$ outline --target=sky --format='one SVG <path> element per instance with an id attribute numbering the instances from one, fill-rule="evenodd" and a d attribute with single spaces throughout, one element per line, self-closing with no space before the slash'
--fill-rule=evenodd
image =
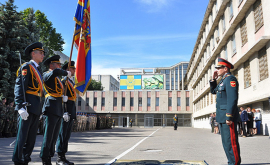
<path id="1" fill-rule="evenodd" d="M 120 68 L 142 68 L 165 67 L 169 67 L 183 61 L 189 61 L 194 48 L 201 25 L 209 0 L 90 0 L 91 30 L 91 42 L 92 58 L 92 75 L 113 75 L 116 79 L 120 72 Z M 21 11 L 30 7 L 45 13 L 48 20 L 52 22 L 57 32 L 61 34 L 65 42 L 63 53 L 70 57 L 71 44 L 75 23 L 73 19 L 77 5 L 78 0 L 47 0 L 43 1 L 35 0 L 15 0 L 14 4 L 18 7 L 17 11 Z M 72 56 L 72 60 L 76 61 L 77 55 L 75 46 Z M 5 3 L 6 0 L 0 0 L 1 3 Z"/>

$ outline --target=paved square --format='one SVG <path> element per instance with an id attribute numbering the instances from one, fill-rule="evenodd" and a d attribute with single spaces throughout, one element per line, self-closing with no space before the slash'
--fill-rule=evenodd
<path id="1" fill-rule="evenodd" d="M 209 129 L 203 129 L 179 127 L 177 131 L 174 131 L 172 127 L 166 127 L 142 128 L 134 127 L 132 128 L 118 128 L 102 130 L 97 130 L 86 132 L 77 132 L 73 133 L 70 142 L 67 157 L 69 160 L 81 165 L 93 165 L 110 164 L 115 158 L 119 160 L 184 160 L 201 161 L 205 160 L 209 165 L 225 165 L 227 162 L 225 154 L 222 147 L 220 135 L 211 133 Z M 270 150 L 270 140 L 268 136 L 255 136 L 244 138 L 240 137 L 239 141 L 241 149 L 242 165 L 270 165 L 270 158 L 269 154 Z M 0 138 L 0 165 L 11 165 L 14 163 L 11 160 L 13 148 L 8 145 L 16 138 Z M 43 136 L 38 135 L 32 158 L 30 165 L 41 165 L 41 160 L 39 154 Z M 52 164 L 55 164 L 56 158 L 56 154 L 52 159 Z"/>

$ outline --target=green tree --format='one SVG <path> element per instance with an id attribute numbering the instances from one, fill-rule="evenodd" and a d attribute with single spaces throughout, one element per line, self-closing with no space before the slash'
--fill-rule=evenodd
<path id="1" fill-rule="evenodd" d="M 97 80 L 92 79 L 90 85 L 89 85 L 87 90 L 103 90 L 103 87 L 100 81 L 95 81 Z"/>
<path id="2" fill-rule="evenodd" d="M 7 97 L 9 101 L 14 98 L 14 88 L 16 76 L 16 72 L 18 68 L 19 64 L 19 58 L 18 54 L 19 52 L 23 55 L 23 51 L 27 44 L 27 38 L 25 38 L 27 31 L 24 25 L 22 18 L 22 14 L 16 11 L 17 7 L 14 4 L 14 0 L 9 0 L 4 4 L 0 3 L 0 67 L 1 65 L 0 72 L 0 95 Z"/>
<path id="3" fill-rule="evenodd" d="M 40 40 L 48 49 L 47 55 L 51 55 L 50 56 L 54 54 L 53 51 L 63 51 L 63 46 L 65 43 L 60 33 L 57 33 L 55 28 L 53 26 L 52 22 L 48 20 L 46 15 L 42 12 L 39 10 L 38 9 L 35 13 L 36 20 L 37 24 L 37 26 L 40 30 Z"/>

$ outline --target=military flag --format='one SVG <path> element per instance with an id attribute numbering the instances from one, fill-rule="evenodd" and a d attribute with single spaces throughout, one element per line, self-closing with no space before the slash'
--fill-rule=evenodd
<path id="1" fill-rule="evenodd" d="M 76 66 L 75 79 L 75 86 L 76 90 L 84 94 L 86 91 L 91 81 L 91 71 L 92 67 L 91 62 L 91 39 L 90 18 L 90 0 L 78 0 L 78 3 L 74 18 L 76 24 L 74 36 L 74 43 L 78 51 Z"/>

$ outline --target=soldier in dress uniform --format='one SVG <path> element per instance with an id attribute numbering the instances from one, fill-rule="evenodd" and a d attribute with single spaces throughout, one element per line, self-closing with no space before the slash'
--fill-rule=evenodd
<path id="1" fill-rule="evenodd" d="M 43 61 L 44 55 L 44 50 L 42 47 L 42 43 L 36 42 L 26 47 L 25 51 L 25 55 L 31 56 L 31 60 L 21 65 L 17 72 L 17 76 L 15 84 L 14 92 L 15 98 L 15 111 L 17 111 L 20 116 L 18 118 L 18 127 L 17 136 L 12 159 L 15 165 L 27 165 L 31 160 L 30 156 L 31 156 L 35 144 L 36 138 L 37 128 L 39 121 L 39 117 L 41 114 L 41 104 L 40 99 L 43 93 L 43 81 L 41 75 L 41 71 L 39 68 L 39 64 Z"/>
<path id="2" fill-rule="evenodd" d="M 56 163 L 57 164 L 61 165 L 66 163 L 66 165 L 71 165 L 75 164 L 73 162 L 69 162 L 66 158 L 65 155 L 68 149 L 68 141 L 69 141 L 72 129 L 73 121 L 74 120 L 76 119 L 76 92 L 74 86 L 75 85 L 73 81 L 69 78 L 68 77 L 64 77 L 62 80 L 62 82 L 64 85 L 65 87 L 67 84 L 67 91 L 68 101 L 65 103 L 64 108 L 68 113 L 70 116 L 70 120 L 67 122 L 63 121 L 62 119 L 61 124 L 61 125 L 56 146 L 56 151 L 58 154 L 58 159 Z M 69 71 L 71 72 L 71 76 L 74 76 L 76 68 L 75 67 L 75 62 L 73 61 L 72 60 L 70 66 Z M 64 70 L 68 70 L 68 63 L 67 63 L 61 67 Z"/>
<path id="3" fill-rule="evenodd" d="M 0 107 L 0 137 L 1 139 L 4 135 L 2 133 L 5 127 L 6 115 L 6 98 L 4 97 L 1 98 Z"/>
<path id="4" fill-rule="evenodd" d="M 218 63 L 216 67 L 217 71 L 214 71 L 213 78 L 210 82 L 210 87 L 211 93 L 217 95 L 216 100 L 216 121 L 220 124 L 220 128 L 223 147 L 227 157 L 229 165 L 239 165 L 241 162 L 240 151 L 239 142 L 238 144 L 237 123 L 239 118 L 239 114 L 237 105 L 238 99 L 238 82 L 235 76 L 231 75 L 230 70 L 234 68 L 232 64 L 226 60 L 218 57 Z M 220 75 L 221 79 L 218 85 L 216 80 Z"/>
<path id="5" fill-rule="evenodd" d="M 176 114 L 175 115 L 173 118 L 174 130 L 177 130 L 178 118 Z"/>
<path id="6" fill-rule="evenodd" d="M 62 82 L 58 76 L 66 76 L 71 77 L 71 71 L 66 71 L 61 69 L 60 57 L 59 55 L 55 55 L 48 58 L 44 61 L 44 65 L 48 66 L 50 70 L 43 74 L 44 88 L 45 99 L 42 111 L 43 113 L 44 121 L 43 119 L 44 125 L 44 137 L 43 142 L 41 148 L 40 157 L 42 160 L 43 165 L 51 165 L 51 157 L 53 157 L 55 152 L 55 146 L 61 124 L 62 118 L 66 121 L 68 121 L 68 115 L 64 114 L 62 106 L 62 101 L 67 103 L 68 97 L 63 95 L 63 90 L 64 90 Z"/>

